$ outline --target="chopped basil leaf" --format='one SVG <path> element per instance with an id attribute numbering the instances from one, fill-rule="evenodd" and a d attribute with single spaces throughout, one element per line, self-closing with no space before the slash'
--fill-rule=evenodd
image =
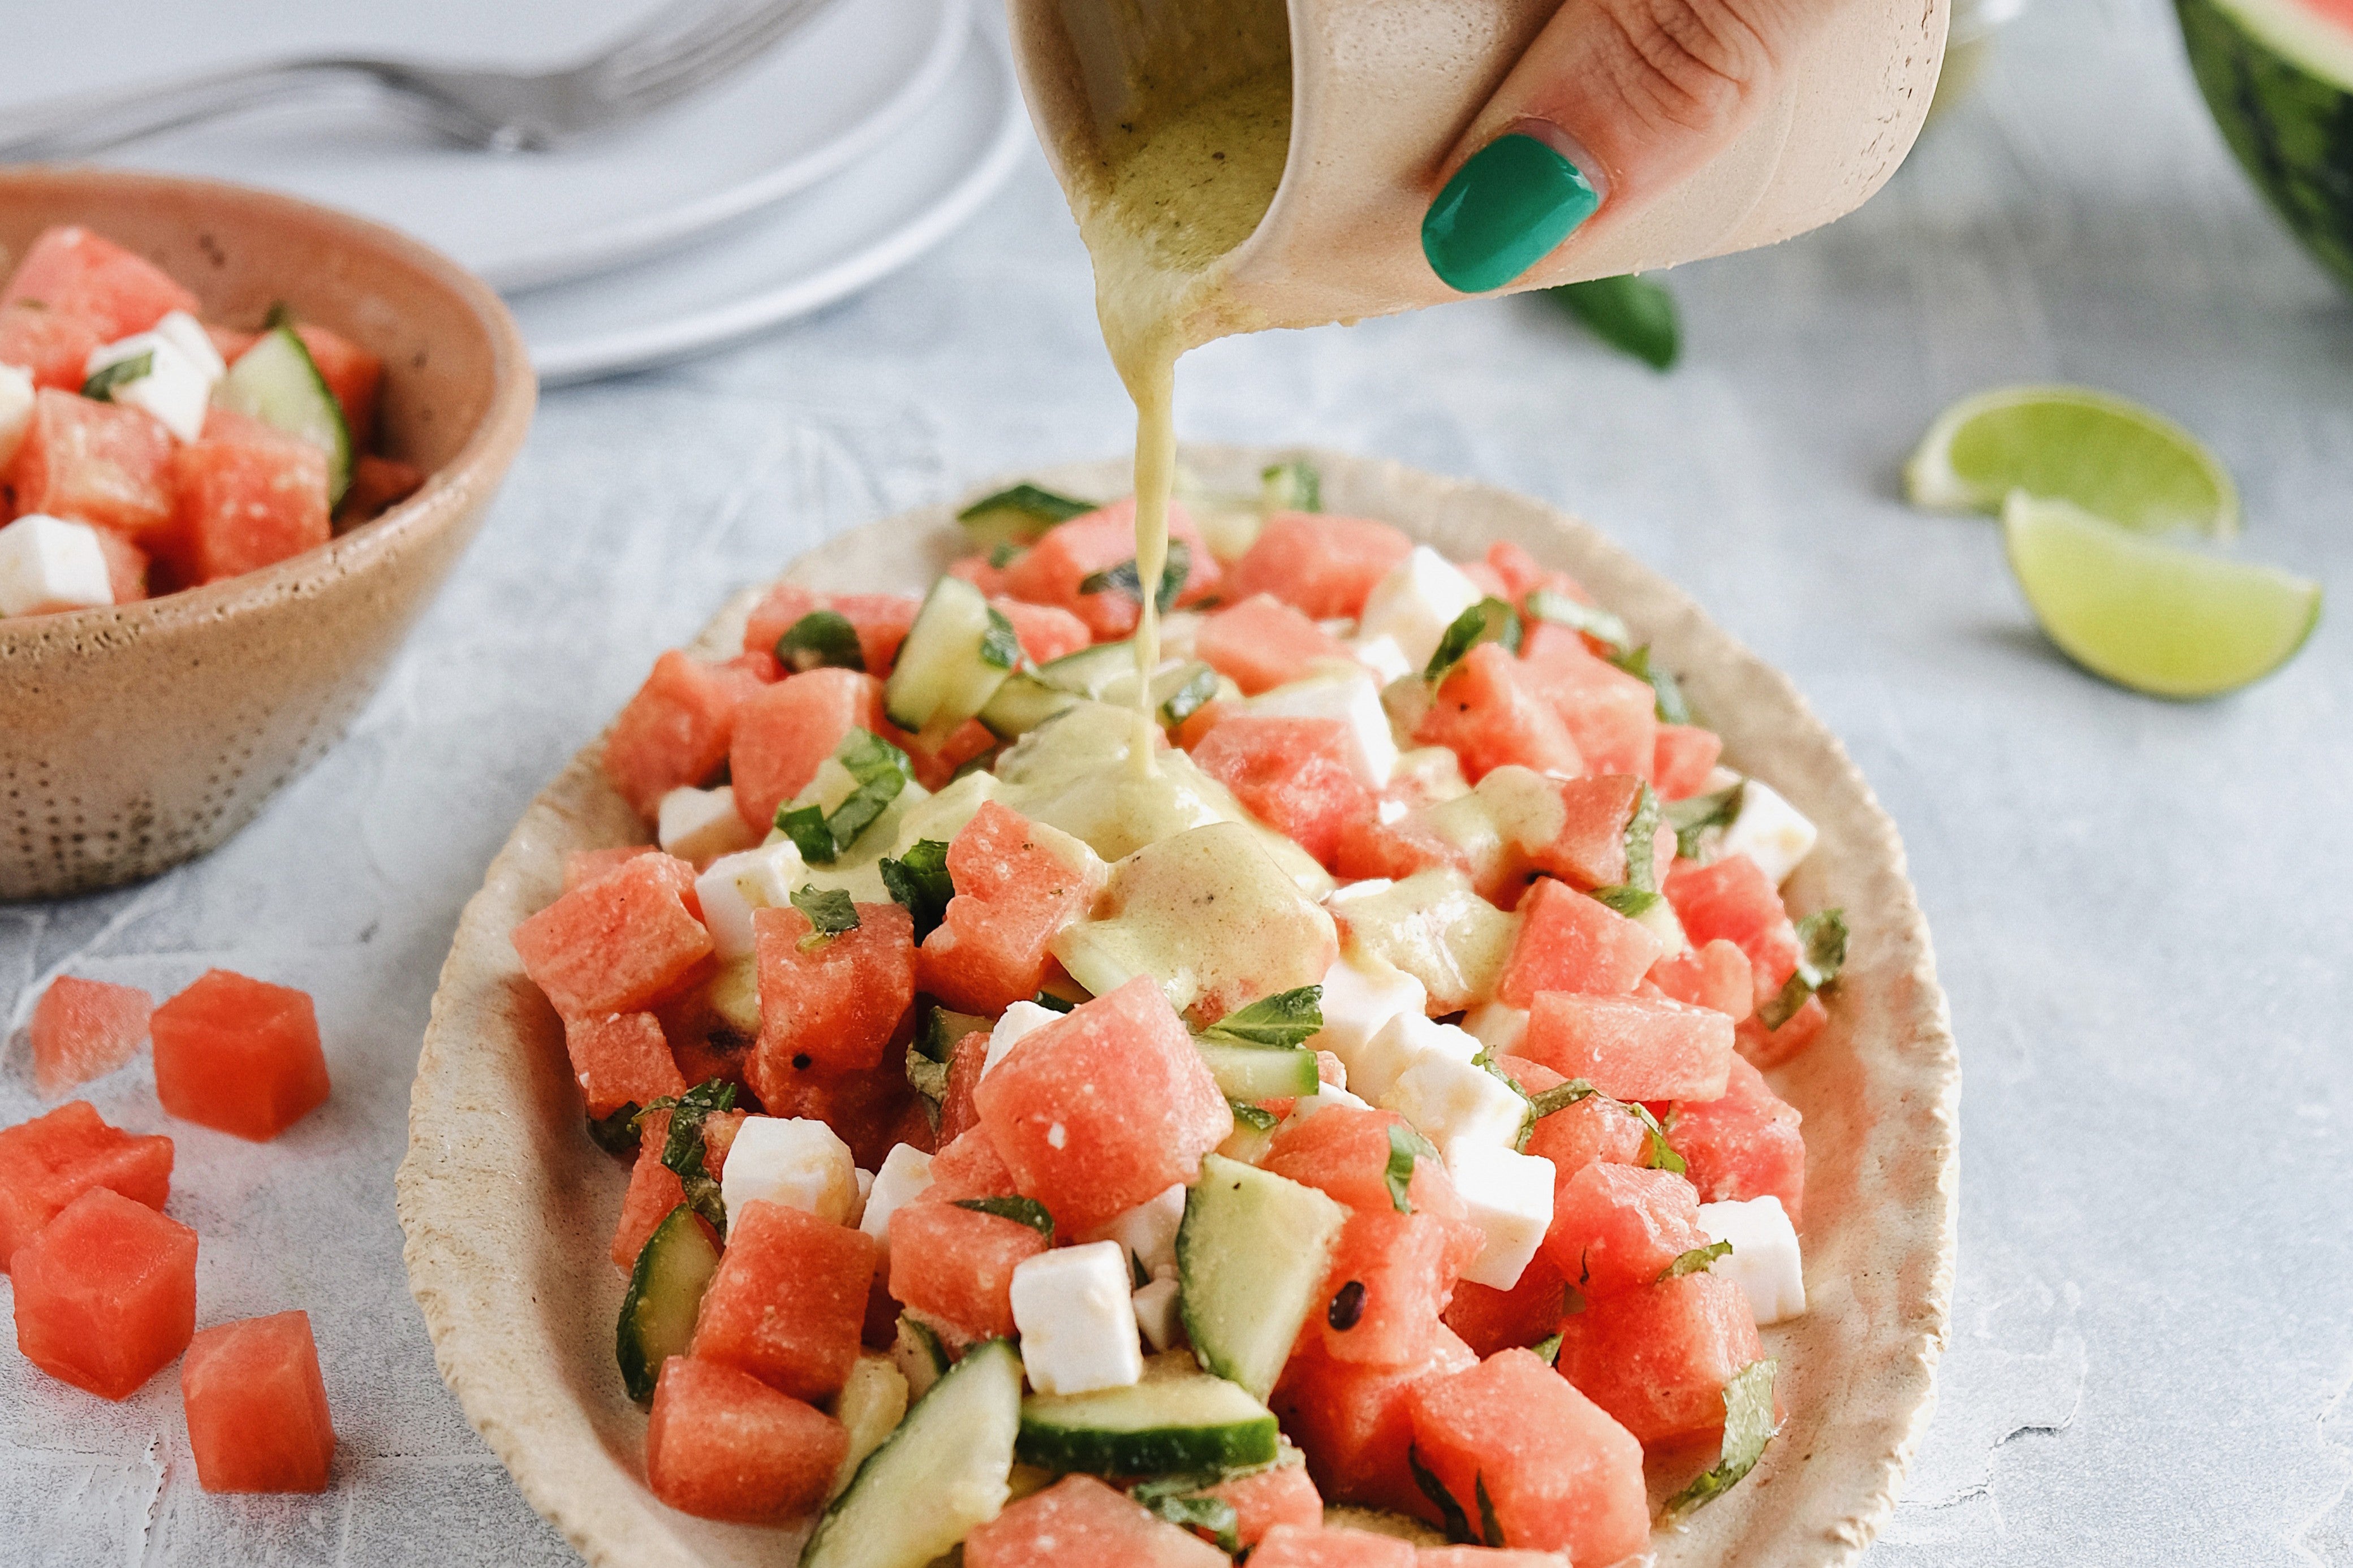
<path id="1" fill-rule="evenodd" d="M 1160 712 L 1164 723 L 1171 726 L 1181 724 L 1214 695 L 1217 689 L 1217 671 L 1203 664 L 1161 704 Z"/>
<path id="2" fill-rule="evenodd" d="M 1260 1131 L 1271 1131 L 1278 1123 L 1279 1119 L 1272 1113 L 1255 1104 L 1230 1100 L 1227 1102 L 1236 1121 Z"/>
<path id="3" fill-rule="evenodd" d="M 1526 1097 L 1528 1103 L 1528 1112 L 1515 1144 L 1517 1151 L 1524 1152 L 1536 1121 L 1595 1094 L 1597 1089 L 1587 1080 L 1576 1078 Z"/>
<path id="4" fill-rule="evenodd" d="M 790 904 L 808 919 L 813 929 L 797 943 L 801 952 L 810 951 L 830 938 L 859 928 L 860 921 L 849 891 L 839 889 L 821 889 L 812 885 L 806 885 L 790 894 Z"/>
<path id="5" fill-rule="evenodd" d="M 1662 819 L 1677 832 L 1678 857 L 1697 861 L 1703 851 L 1702 837 L 1709 828 L 1728 827 L 1736 817 L 1742 805 L 1746 780 L 1739 781 L 1722 790 L 1664 804 L 1662 808 Z"/>
<path id="6" fill-rule="evenodd" d="M 877 819 L 912 779 L 912 768 L 905 752 L 862 728 L 851 728 L 833 755 L 858 782 L 858 787 L 828 816 L 814 805 L 779 808 L 775 826 L 793 839 L 807 864 L 829 864 Z"/>
<path id="7" fill-rule="evenodd" d="M 1029 1226 L 1051 1242 L 1054 1233 L 1054 1223 L 1047 1207 L 1033 1198 L 1008 1195 L 956 1200 L 955 1206 L 1013 1220 Z"/>
<path id="8" fill-rule="evenodd" d="M 1474 1477 L 1475 1498 L 1480 1512 L 1483 1542 L 1488 1548 L 1502 1549 L 1505 1544 L 1505 1538 L 1483 1479 L 1483 1470 Z"/>
<path id="9" fill-rule="evenodd" d="M 1478 1545 L 1478 1539 L 1472 1535 L 1467 1515 L 1441 1481 L 1419 1461 L 1417 1448 L 1409 1443 L 1408 1457 L 1409 1469 L 1416 1485 L 1439 1511 L 1446 1538 L 1451 1543 Z"/>
<path id="10" fill-rule="evenodd" d="M 1674 298 L 1661 283 L 1636 275 L 1623 274 L 1558 286 L 1544 292 L 1608 344 L 1662 372 L 1672 367 L 1680 353 L 1680 326 Z"/>
<path id="11" fill-rule="evenodd" d="M 1733 1245 L 1727 1240 L 1687 1250 L 1677 1257 L 1658 1277 L 1662 1280 L 1707 1270 L 1717 1258 L 1731 1255 Z"/>
<path id="12" fill-rule="evenodd" d="M 1556 1331 L 1527 1348 L 1547 1365 L 1556 1365 L 1563 1339 L 1561 1332 Z"/>
<path id="13" fill-rule="evenodd" d="M 1072 1011 L 1077 1004 L 1068 999 L 1040 989 L 1032 999 L 1033 1004 L 1057 1013 L 1067 1014 Z"/>
<path id="14" fill-rule="evenodd" d="M 1679 1174 L 1687 1173 L 1687 1162 L 1667 1143 L 1664 1131 L 1648 1108 L 1638 1102 L 1626 1102 L 1626 1110 L 1643 1125 L 1647 1135 L 1643 1163 L 1646 1167 L 1668 1171 Z"/>
<path id="15" fill-rule="evenodd" d="M 1575 599 L 1556 590 L 1539 588 L 1531 590 L 1525 598 L 1525 613 L 1531 617 L 1568 627 L 1604 643 L 1615 652 L 1623 653 L 1631 644 L 1630 633 L 1622 619 L 1608 610 Z"/>
<path id="16" fill-rule="evenodd" d="M 986 1016 L 961 1013 L 944 1007 L 926 998 L 921 1022 L 915 1033 L 913 1047 L 934 1062 L 946 1063 L 952 1059 L 955 1044 L 968 1034 L 991 1030 L 993 1021 Z"/>
<path id="17" fill-rule="evenodd" d="M 927 1117 L 932 1120 L 935 1130 L 940 1110 L 948 1091 L 950 1067 L 947 1062 L 933 1058 L 918 1044 L 910 1044 L 905 1061 L 905 1076 L 924 1104 Z"/>
<path id="18" fill-rule="evenodd" d="M 1008 542 L 1000 542 L 992 546 L 987 557 L 987 564 L 994 569 L 1002 569 L 1019 557 L 1022 552 L 1020 547 Z"/>
<path id="19" fill-rule="evenodd" d="M 1747 1474 L 1765 1450 L 1775 1427 L 1773 1384 L 1778 1363 L 1768 1358 L 1751 1363 L 1726 1384 L 1724 1392 L 1725 1420 L 1719 1462 L 1671 1498 L 1665 1508 L 1671 1517 L 1681 1518 L 1729 1489 Z"/>
<path id="20" fill-rule="evenodd" d="M 1523 626 L 1518 614 L 1504 601 L 1490 596 L 1464 610 L 1449 625 L 1424 671 L 1425 679 L 1439 680 L 1479 644 L 1491 641 L 1501 643 L 1509 652 L 1517 653 L 1523 641 Z"/>
<path id="21" fill-rule="evenodd" d="M 1646 782 L 1640 786 L 1637 800 L 1624 834 L 1627 870 L 1625 887 L 1634 891 L 1653 894 L 1657 893 L 1655 837 L 1660 825 L 1660 802 L 1655 793 Z"/>
<path id="22" fill-rule="evenodd" d="M 1164 614 L 1172 606 L 1190 574 L 1190 547 L 1184 540 L 1172 540 L 1167 543 L 1166 559 L 1155 596 L 1155 607 Z M 1109 568 L 1088 575 L 1080 584 L 1080 593 L 1089 595 L 1105 592 L 1117 592 L 1141 604 L 1143 598 L 1138 561 L 1131 558 Z"/>
<path id="23" fill-rule="evenodd" d="M 1022 650 L 1012 624 L 1004 614 L 992 605 L 987 610 L 988 626 L 980 644 L 979 656 L 983 663 L 996 668 L 1010 670 L 1020 662 Z"/>
<path id="24" fill-rule="evenodd" d="M 1221 1550 L 1230 1555 L 1240 1551 L 1237 1512 L 1231 1504 L 1224 1499 L 1195 1492 L 1185 1494 L 1160 1494 L 1146 1498 L 1138 1493 L 1137 1500 L 1158 1518 L 1181 1528 L 1204 1530 Z"/>
<path id="25" fill-rule="evenodd" d="M 1661 902 L 1662 894 L 1627 886 L 1594 889 L 1590 896 L 1617 912 L 1630 919 L 1639 919 Z"/>
<path id="26" fill-rule="evenodd" d="M 605 1118 L 588 1117 L 586 1121 L 589 1137 L 606 1152 L 619 1155 L 633 1152 L 639 1144 L 638 1119 L 642 1109 L 634 1102 L 626 1102 Z"/>
<path id="27" fill-rule="evenodd" d="M 1202 1032 L 1204 1037 L 1239 1046 L 1266 1048 L 1296 1048 L 1324 1027 L 1320 984 L 1311 984 L 1267 996 L 1225 1016 Z"/>
<path id="28" fill-rule="evenodd" d="M 1261 470 L 1261 505 L 1264 511 L 1289 510 L 1322 512 L 1320 469 L 1307 460 L 1301 458 L 1268 467 Z"/>
<path id="29" fill-rule="evenodd" d="M 1423 1157 L 1437 1159 L 1438 1152 L 1421 1134 L 1402 1122 L 1390 1124 L 1388 1131 L 1389 1155 L 1385 1171 L 1385 1182 L 1397 1213 L 1409 1215 L 1414 1212 L 1409 1200 L 1409 1192 L 1417 1160 Z"/>
<path id="30" fill-rule="evenodd" d="M 778 637 L 775 649 L 776 657 L 789 670 L 797 673 L 818 668 L 837 668 L 863 672 L 866 665 L 855 628 L 848 619 L 832 609 L 818 609 L 804 616 Z"/>
<path id="31" fill-rule="evenodd" d="M 973 501 L 957 513 L 957 520 L 976 541 L 984 540 L 1003 544 L 1025 544 L 1032 542 L 1057 524 L 1097 509 L 1097 503 L 1064 495 L 1025 482 Z"/>
<path id="32" fill-rule="evenodd" d="M 892 900 L 910 910 L 913 924 L 913 940 L 919 944 L 939 925 L 955 891 L 946 864 L 947 843 L 925 838 L 912 846 L 902 858 L 881 858 L 878 868 L 881 879 Z"/>
<path id="33" fill-rule="evenodd" d="M 112 402 L 113 388 L 148 376 L 153 373 L 154 354 L 152 349 L 138 354 L 106 365 L 87 378 L 81 389 L 81 395 L 94 400 Z"/>
<path id="34" fill-rule="evenodd" d="M 1692 722 L 1692 713 L 1676 679 L 1672 673 L 1651 664 L 1649 644 L 1613 657 L 1610 661 L 1620 668 L 1651 685 L 1653 690 L 1656 717 L 1662 722 L 1686 724 Z"/>
<path id="35" fill-rule="evenodd" d="M 679 1176 L 688 1205 L 723 1238 L 727 1229 L 725 1210 L 719 1183 L 705 1170 L 702 1126 L 709 1114 L 733 1109 L 736 1093 L 734 1086 L 722 1079 L 712 1079 L 691 1089 L 670 1104 L 670 1121 L 661 1157 L 662 1163 Z"/>
<path id="36" fill-rule="evenodd" d="M 828 863 L 835 858 L 836 849 L 831 832 L 826 825 L 823 809 L 813 805 L 802 807 L 781 807 L 775 819 L 775 826 L 793 840 L 805 862 L 811 864 Z"/>
<path id="37" fill-rule="evenodd" d="M 1781 1027 L 1802 1007 L 1810 996 L 1834 981 L 1843 965 L 1849 932 L 1841 910 L 1832 909 L 1804 917 L 1796 926 L 1799 952 L 1797 967 L 1778 994 L 1757 1010 L 1759 1020 L 1768 1031 Z"/>

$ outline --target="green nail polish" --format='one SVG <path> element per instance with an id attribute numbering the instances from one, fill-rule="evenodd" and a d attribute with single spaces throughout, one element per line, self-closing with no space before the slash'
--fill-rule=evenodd
<path id="1" fill-rule="evenodd" d="M 1472 157 L 1447 184 L 1426 212 L 1421 230 L 1424 252 L 1434 271 L 1447 285 L 1463 293 L 1482 292 L 1507 285 L 1545 256 L 1597 210 L 1600 198 L 1593 184 L 1572 162 L 1546 143 L 1526 134 L 1514 133 L 1498 138 Z"/>

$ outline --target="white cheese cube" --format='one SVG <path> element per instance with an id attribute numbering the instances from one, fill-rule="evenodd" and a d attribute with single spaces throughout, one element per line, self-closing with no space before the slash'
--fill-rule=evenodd
<path id="1" fill-rule="evenodd" d="M 1464 1272 L 1464 1278 L 1498 1289 L 1512 1289 L 1541 1245 L 1551 1223 L 1556 1173 L 1551 1161 L 1503 1147 L 1458 1141 L 1447 1146 L 1446 1165 L 1472 1221 L 1486 1237 L 1480 1257 Z"/>
<path id="2" fill-rule="evenodd" d="M 855 1227 L 862 1228 L 864 1213 L 877 1178 L 875 1173 L 860 1168 L 853 1172 L 857 1191 L 857 1199 L 852 1215 L 847 1223 Z"/>
<path id="3" fill-rule="evenodd" d="M 755 847 L 760 836 L 745 824 L 737 809 L 732 784 L 711 790 L 684 786 L 666 792 L 658 805 L 658 842 L 664 852 L 698 864 Z"/>
<path id="4" fill-rule="evenodd" d="M 1525 1034 L 1529 1016 L 1527 1011 L 1499 1001 L 1491 1001 L 1471 1010 L 1464 1017 L 1461 1027 L 1480 1041 L 1491 1058 L 1513 1054 Z"/>
<path id="5" fill-rule="evenodd" d="M 1452 620 L 1484 597 L 1478 586 L 1445 558 L 1426 545 L 1419 545 L 1376 584 L 1367 597 L 1359 623 L 1359 637 L 1368 639 L 1386 636 L 1394 639 L 1412 672 L 1425 668 Z"/>
<path id="6" fill-rule="evenodd" d="M 1064 1016 L 1034 1002 L 1020 1001 L 1013 1004 L 997 1021 L 992 1029 L 981 1068 L 981 1077 L 985 1079 L 1020 1039 Z"/>
<path id="7" fill-rule="evenodd" d="M 1304 1121 L 1323 1110 L 1337 1108 L 1369 1109 L 1366 1102 L 1347 1089 L 1326 1084 L 1312 1094 L 1299 1097 L 1294 1100 L 1293 1110 L 1284 1125 Z"/>
<path id="8" fill-rule="evenodd" d="M 1344 955 L 1326 973 L 1322 983 L 1323 1029 L 1306 1042 L 1310 1048 L 1332 1051 L 1345 1065 L 1392 1019 L 1401 1015 L 1422 1016 L 1426 1010 L 1426 993 L 1420 982 L 1376 955 Z"/>
<path id="9" fill-rule="evenodd" d="M 1453 1057 L 1427 1053 L 1409 1066 L 1377 1102 L 1383 1109 L 1398 1112 L 1444 1152 L 1460 1143 L 1508 1149 L 1516 1140 L 1527 1111 L 1527 1102 L 1514 1087 L 1484 1068 Z"/>
<path id="10" fill-rule="evenodd" d="M 1024 1367 L 1032 1388 L 1040 1395 L 1072 1394 L 1134 1384 L 1141 1378 L 1143 1367 L 1131 1279 L 1124 1251 L 1117 1242 L 1106 1241 L 1052 1249 L 1017 1264 L 1010 1280 L 1010 1304 L 1018 1333 Z"/>
<path id="11" fill-rule="evenodd" d="M 871 1179 L 858 1227 L 887 1250 L 891 1215 L 928 1190 L 932 1184 L 932 1155 L 906 1143 L 895 1144 Z"/>
<path id="12" fill-rule="evenodd" d="M 821 1120 L 750 1117 L 741 1123 L 726 1158 L 721 1193 L 732 1224 L 744 1205 L 756 1201 L 775 1202 L 803 1210 L 830 1223 L 846 1225 L 854 1220 L 859 1194 L 855 1163 L 848 1145 Z"/>
<path id="13" fill-rule="evenodd" d="M 1366 674 L 1319 676 L 1280 686 L 1247 701 L 1247 711 L 1262 716 L 1341 720 L 1345 726 L 1350 769 L 1368 789 L 1377 792 L 1388 784 L 1399 755 L 1387 712 L 1381 702 L 1378 685 Z"/>
<path id="14" fill-rule="evenodd" d="M 1385 635 L 1358 639 L 1350 645 L 1354 657 L 1372 673 L 1377 684 L 1383 687 L 1415 671 L 1394 636 Z"/>
<path id="15" fill-rule="evenodd" d="M 1409 1068 L 1425 1058 L 1467 1065 L 1480 1053 L 1481 1043 L 1458 1026 L 1437 1023 L 1418 1013 L 1397 1015 L 1352 1055 L 1340 1052 L 1356 1092 L 1376 1103 L 1384 1103 L 1391 1089 Z"/>
<path id="16" fill-rule="evenodd" d="M 1133 1301 L 1136 1322 L 1156 1353 L 1175 1348 L 1184 1339 L 1179 1281 L 1173 1278 L 1156 1279 L 1134 1293 Z"/>
<path id="17" fill-rule="evenodd" d="M 105 396 L 117 404 L 142 408 L 160 421 L 181 442 L 194 442 L 201 435 L 213 383 L 201 363 L 170 338 L 150 331 L 92 350 L 86 360 L 85 376 L 93 376 L 109 368 L 143 360 L 144 368 L 127 379 L 111 382 Z"/>
<path id="18" fill-rule="evenodd" d="M 1185 1214 L 1187 1189 L 1178 1184 L 1118 1215 L 1088 1234 L 1087 1239 L 1114 1240 L 1141 1265 L 1146 1279 L 1158 1279 L 1165 1273 L 1173 1276 L 1176 1267 L 1176 1237 Z"/>
<path id="19" fill-rule="evenodd" d="M 1801 1315 L 1807 1310 L 1799 1238 L 1778 1196 L 1767 1195 L 1749 1200 L 1700 1204 L 1699 1223 L 1712 1243 L 1730 1242 L 1733 1252 L 1714 1261 L 1710 1272 L 1731 1277 L 1747 1295 L 1757 1324 L 1767 1325 Z"/>
<path id="20" fill-rule="evenodd" d="M 169 342 L 191 362 L 209 384 L 216 383 L 225 376 L 227 367 L 201 322 L 185 311 L 174 310 L 160 318 L 150 331 L 153 335 Z"/>
<path id="21" fill-rule="evenodd" d="M 0 363 L 0 471 L 10 465 L 31 423 L 36 406 L 36 390 L 30 372 L 22 366 Z"/>
<path id="22" fill-rule="evenodd" d="M 705 868 L 696 880 L 697 895 L 719 959 L 725 961 L 746 957 L 754 952 L 753 913 L 759 909 L 788 907 L 791 893 L 806 880 L 806 866 L 795 844 L 781 839 L 739 853 L 723 856 Z"/>
<path id="23" fill-rule="evenodd" d="M 0 529 L 0 616 L 18 616 L 112 605 L 113 597 L 105 555 L 94 530 L 89 525 L 40 513 L 27 513 Z"/>
<path id="24" fill-rule="evenodd" d="M 1814 847 L 1819 834 L 1814 825 L 1777 792 L 1753 777 L 1745 782 L 1736 816 L 1724 830 L 1717 849 L 1718 857 L 1746 853 L 1778 888 Z"/>

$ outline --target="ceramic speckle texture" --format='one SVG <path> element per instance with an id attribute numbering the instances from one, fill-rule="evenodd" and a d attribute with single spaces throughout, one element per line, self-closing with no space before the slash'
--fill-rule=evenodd
<path id="1" fill-rule="evenodd" d="M 1805 1239 L 1810 1311 L 1764 1336 L 1780 1361 L 1786 1426 L 1747 1483 L 1653 1542 L 1661 1568 L 1736 1563 L 1819 1568 L 1852 1562 L 1885 1519 L 1932 1405 L 1935 1365 L 1945 1339 L 1954 1256 L 1958 1064 L 1942 994 L 1896 833 L 1845 752 L 1786 680 L 1709 622 L 1691 599 L 1590 528 L 1525 497 L 1381 462 L 1316 452 L 1331 510 L 1387 518 L 1458 555 L 1506 537 L 1577 574 L 1683 673 L 1694 702 L 1723 725 L 1729 759 L 1771 781 L 1823 827 L 1822 842 L 1787 889 L 1796 908 L 1844 907 L 1856 934 L 1827 1031 L 1774 1082 L 1804 1112 L 1809 1160 Z M 644 1417 L 626 1400 L 612 1365 L 612 1328 L 624 1284 L 606 1256 L 627 1173 L 587 1141 L 556 1016 L 522 972 L 507 933 L 558 893 L 565 851 L 642 840 L 643 826 L 603 779 L 592 744 L 533 803 L 466 910 L 441 976 L 412 1095 L 409 1150 L 396 1184 L 409 1275 L 445 1379 L 525 1495 L 591 1563 L 660 1568 L 787 1561 L 790 1535 L 697 1521 L 659 1505 L 641 1484 Z M 820 588 L 919 589 L 959 548 L 944 504 L 866 526 L 809 552 L 787 576 Z M 1282 451 L 1193 447 L 1185 461 L 1211 484 L 1240 489 Z M 1116 493 L 1125 467 L 1105 462 L 1025 476 L 1081 493 Z M 739 646 L 749 592 L 736 596 L 702 635 L 697 651 L 721 655 Z"/>
<path id="2" fill-rule="evenodd" d="M 12 257 L 50 224 L 81 223 L 156 262 L 199 294 L 209 320 L 253 327 L 277 301 L 382 355 L 387 369 L 379 420 L 383 449 L 432 474 L 417 496 L 319 549 L 245 576 L 128 605 L 0 621 L 0 900 L 55 897 L 144 878 L 215 847 L 250 820 L 272 793 L 331 747 L 374 689 L 402 637 L 470 540 L 520 445 L 534 404 L 534 384 L 519 335 L 496 296 L 453 263 L 385 227 L 285 197 L 211 182 L 99 170 L 29 168 L 0 172 L 0 252 Z"/>

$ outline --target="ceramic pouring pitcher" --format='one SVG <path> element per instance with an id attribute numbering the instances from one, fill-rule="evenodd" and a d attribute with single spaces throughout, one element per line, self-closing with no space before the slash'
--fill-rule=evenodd
<path id="1" fill-rule="evenodd" d="M 1138 79 L 1181 100 L 1289 58 L 1293 104 L 1287 165 L 1265 217 L 1224 262 L 1226 293 L 1259 325 L 1302 327 L 1409 310 L 1461 298 L 1433 273 L 1420 249 L 1419 228 L 1443 160 L 1560 0 L 1009 0 L 1013 45 L 1025 97 L 1052 168 L 1066 190 L 1102 156 L 1098 129 L 1130 113 Z M 1946 37 L 1948 0 L 1845 0 L 1786 65 L 1780 92 L 1729 149 L 1686 182 L 1623 220 L 1593 223 L 1507 287 L 1513 291 L 1657 268 L 1785 239 L 1846 214 L 1879 188 L 1911 148 L 1933 98 Z"/>

